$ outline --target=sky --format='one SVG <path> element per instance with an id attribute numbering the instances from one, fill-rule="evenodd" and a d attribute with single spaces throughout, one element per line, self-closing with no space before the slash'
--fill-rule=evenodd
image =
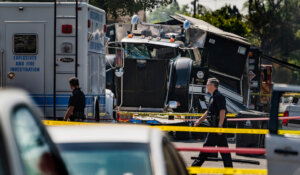
<path id="1" fill-rule="evenodd" d="M 248 0 L 198 0 L 198 4 L 199 3 L 212 10 L 215 10 L 220 8 L 227 4 L 236 5 L 239 10 L 243 13 L 247 13 L 247 9 L 244 9 L 243 11 L 243 4 Z M 190 8 L 192 7 L 191 2 L 194 0 L 177 0 L 180 6 L 187 4 L 188 4 Z"/>

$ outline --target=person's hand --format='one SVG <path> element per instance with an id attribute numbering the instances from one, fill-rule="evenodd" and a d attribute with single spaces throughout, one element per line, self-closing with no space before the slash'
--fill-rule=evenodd
<path id="1" fill-rule="evenodd" d="M 197 127 L 200 123 L 200 121 L 198 120 L 194 123 L 194 127 Z"/>

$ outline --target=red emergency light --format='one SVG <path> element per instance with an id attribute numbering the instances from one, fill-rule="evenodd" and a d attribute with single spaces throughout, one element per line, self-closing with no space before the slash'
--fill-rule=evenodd
<path id="1" fill-rule="evenodd" d="M 92 27 L 91 26 L 91 20 L 88 20 L 88 28 Z"/>
<path id="2" fill-rule="evenodd" d="M 108 32 L 107 31 L 107 25 L 105 23 L 104 28 L 104 33 Z"/>
<path id="3" fill-rule="evenodd" d="M 287 126 L 288 124 L 288 120 L 284 119 L 282 122 L 283 127 L 284 126 Z M 288 117 L 289 116 L 289 112 L 288 111 L 284 111 L 283 115 L 284 117 Z"/>
<path id="4" fill-rule="evenodd" d="M 72 32 L 72 25 L 62 25 L 62 33 L 67 34 L 71 34 Z"/>

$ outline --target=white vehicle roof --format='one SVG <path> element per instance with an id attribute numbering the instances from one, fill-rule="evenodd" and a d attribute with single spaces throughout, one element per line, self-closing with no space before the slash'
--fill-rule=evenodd
<path id="1" fill-rule="evenodd" d="M 54 3 L 52 2 L 1 2 L 0 5 L 0 7 L 21 7 L 19 6 L 26 7 L 54 7 Z M 86 2 L 80 2 L 77 4 L 81 7 L 88 7 L 98 11 L 102 11 L 100 12 L 104 13 L 106 12 L 102 9 L 95 7 L 91 5 Z M 74 6 L 75 2 L 59 2 L 58 5 L 63 6 Z"/>
<path id="2" fill-rule="evenodd" d="M 57 144 L 70 143 L 70 144 L 83 143 L 92 143 L 99 142 L 106 143 L 110 142 L 117 143 L 144 143 L 149 145 L 151 152 L 151 157 L 154 174 L 159 174 L 163 175 L 167 174 L 166 172 L 162 146 L 164 134 L 160 130 L 146 126 L 111 124 L 102 124 L 100 125 L 89 125 L 71 126 L 67 126 L 49 127 L 48 130 L 53 141 Z"/>
<path id="3" fill-rule="evenodd" d="M 30 104 L 33 102 L 28 98 L 28 94 L 24 91 L 19 89 L 0 89 L 0 113 L 3 112 L 5 112 L 11 109 L 7 109 L 9 105 L 9 107 L 10 107 L 20 103 L 25 103 Z M 8 115 L 0 115 L 0 117 L 11 117 Z"/>
<path id="4" fill-rule="evenodd" d="M 300 92 L 300 86 L 294 85 L 280 84 L 276 84 L 273 86 L 273 90 L 276 91 L 285 91 L 296 92 Z"/>
<path id="5" fill-rule="evenodd" d="M 127 125 L 109 124 L 100 124 L 102 125 L 72 126 L 56 126 L 48 127 L 48 130 L 53 140 L 58 144 L 63 143 L 76 143 L 89 142 L 87 143 L 96 142 L 120 142 L 145 143 L 149 143 L 151 139 L 151 135 L 154 133 L 161 132 L 157 129 L 152 128 L 145 126 Z"/>
<path id="6" fill-rule="evenodd" d="M 138 43 L 149 44 L 165 46 L 172 47 L 177 47 L 181 46 L 179 44 L 175 42 L 171 42 L 167 39 L 164 39 L 156 40 L 156 38 L 154 38 L 150 40 L 146 37 L 144 38 L 133 36 L 135 37 L 131 38 L 126 37 L 121 40 L 122 43 Z"/>

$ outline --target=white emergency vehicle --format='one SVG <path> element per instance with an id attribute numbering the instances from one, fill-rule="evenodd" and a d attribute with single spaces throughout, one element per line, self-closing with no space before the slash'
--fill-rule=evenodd
<path id="1" fill-rule="evenodd" d="M 41 3 L 39 2 L 29 3 L 17 2 L 0 2 L 0 79 L 1 87 L 19 87 L 28 91 L 36 103 L 44 112 L 46 117 L 51 117 L 58 118 L 63 116 L 67 108 L 69 96 L 71 92 L 68 81 L 70 77 L 78 77 L 83 91 L 86 95 L 86 117 L 98 119 L 100 114 L 109 113 L 111 115 L 112 111 L 105 111 L 105 78 L 106 74 L 105 69 L 105 48 L 106 16 L 105 11 L 83 2 L 78 3 L 72 2 Z"/>

